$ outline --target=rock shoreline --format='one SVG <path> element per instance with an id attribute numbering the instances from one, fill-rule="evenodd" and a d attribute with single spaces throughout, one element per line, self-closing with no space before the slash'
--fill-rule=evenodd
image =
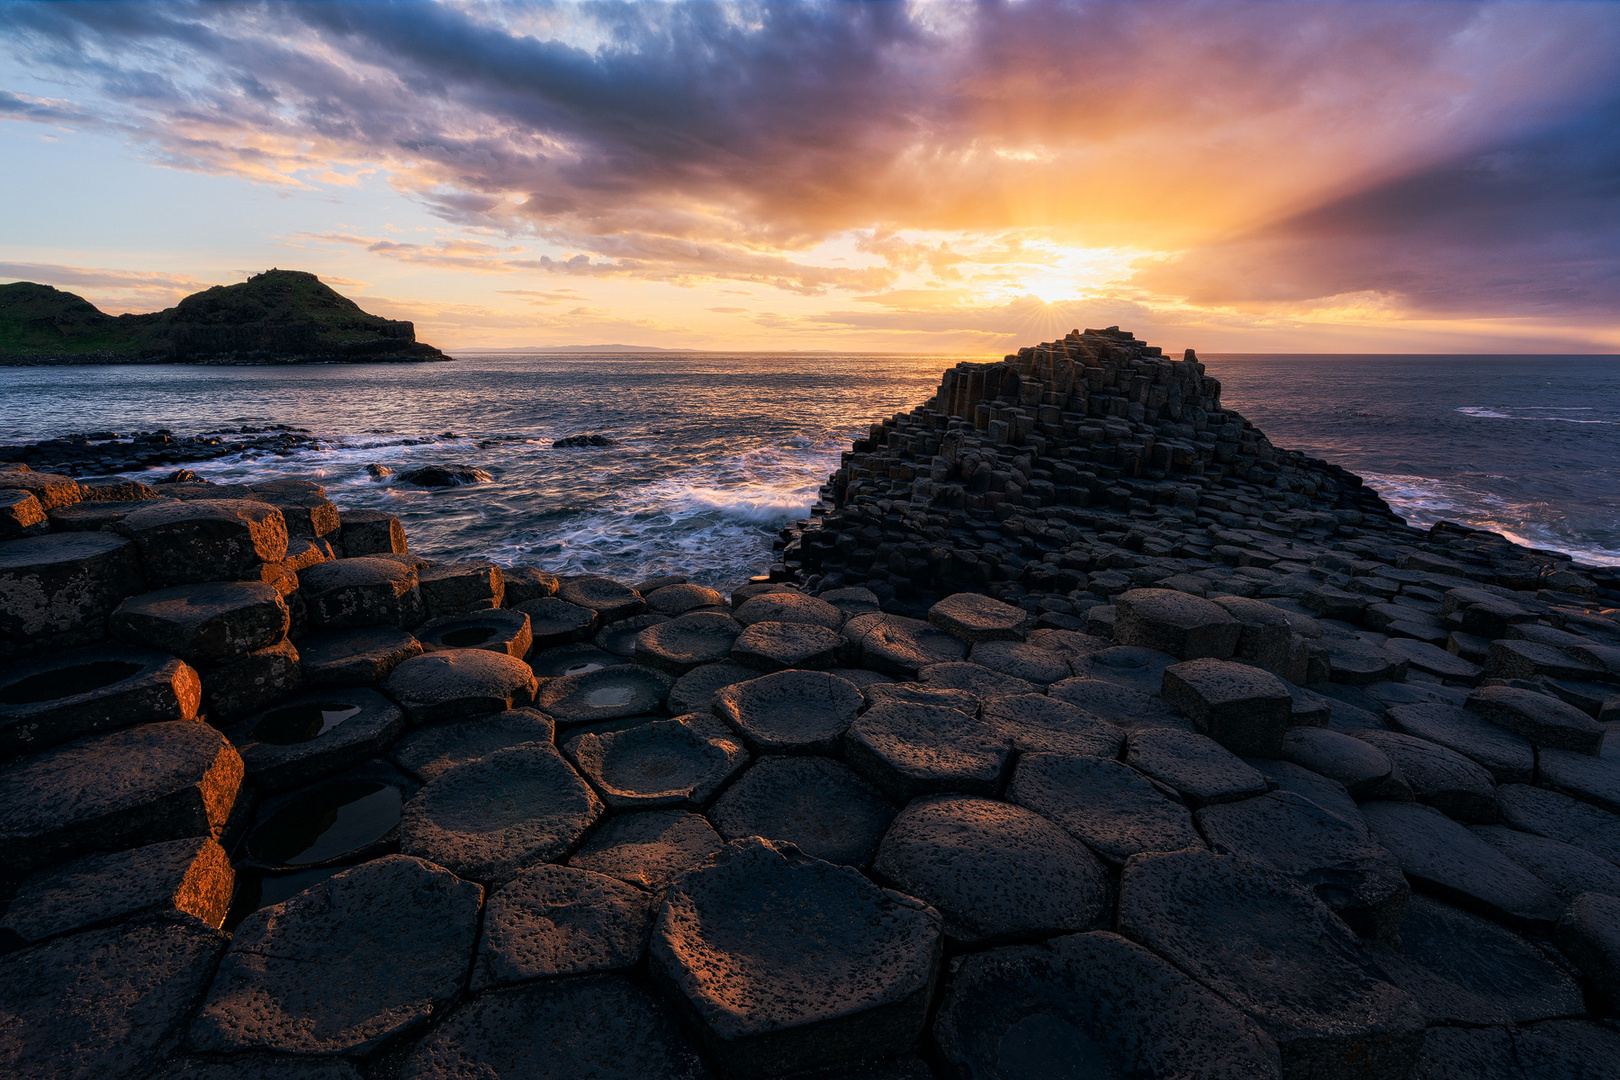
<path id="1" fill-rule="evenodd" d="M 1070 335 L 992 365 L 958 365 L 926 406 L 881 424 L 846 455 L 812 518 L 783 532 L 780 564 L 725 593 L 672 577 L 633 583 L 415 556 L 397 518 L 334 506 L 317 483 L 141 483 L 0 465 L 0 1073 L 20 1077 L 696 1077 L 937 1078 L 1609 1076 L 1620 1049 L 1620 593 L 1614 573 L 1453 525 L 1411 530 L 1351 473 L 1276 448 L 1230 408 L 1194 356 L 1174 362 L 1113 328 Z"/>

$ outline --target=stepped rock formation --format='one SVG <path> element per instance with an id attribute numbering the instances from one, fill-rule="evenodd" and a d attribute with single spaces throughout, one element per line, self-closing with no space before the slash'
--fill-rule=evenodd
<path id="1" fill-rule="evenodd" d="M 784 563 L 725 594 L 672 577 L 633 583 L 413 555 L 397 518 L 335 507 L 317 483 L 79 480 L 0 462 L 0 1074 L 9 1077 L 596 1077 L 1032 1080 L 1065 1076 L 1333 1080 L 1615 1076 L 1620 844 L 1620 579 L 1456 525 L 1410 529 L 1351 474 L 1273 448 L 1229 409 L 1195 359 L 1173 362 L 1111 330 L 951 372 L 930 405 L 880 425 L 847 456 L 816 519 L 784 536 Z"/>
<path id="2" fill-rule="evenodd" d="M 272 269 L 233 286 L 217 286 L 184 298 L 176 307 L 149 314 L 106 315 L 79 296 L 27 281 L 0 286 L 0 365 L 155 362 L 243 364 L 449 360 L 434 347 L 416 341 L 413 323 L 372 316 L 309 273 Z"/>

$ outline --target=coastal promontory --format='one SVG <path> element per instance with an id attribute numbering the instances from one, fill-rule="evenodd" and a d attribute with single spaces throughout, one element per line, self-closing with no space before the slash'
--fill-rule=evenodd
<path id="1" fill-rule="evenodd" d="M 31 281 L 0 285 L 0 365 L 122 363 L 285 364 L 289 363 L 435 361 L 451 359 L 438 349 L 416 340 L 414 323 L 371 315 L 308 272 L 272 269 L 234 285 L 213 287 L 186 297 L 174 307 L 156 313 L 108 315 L 80 296 Z"/>

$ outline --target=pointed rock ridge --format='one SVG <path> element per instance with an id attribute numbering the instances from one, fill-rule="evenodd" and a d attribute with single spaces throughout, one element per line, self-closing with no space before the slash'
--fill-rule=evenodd
<path id="1" fill-rule="evenodd" d="M 184 298 L 174 307 L 155 313 L 108 316 L 77 295 L 27 281 L 0 285 L 0 364 L 26 365 L 43 364 L 157 362 L 256 364 L 448 360 L 439 349 L 416 341 L 413 323 L 371 315 L 308 272 L 272 269 L 231 286 L 217 286 Z"/>

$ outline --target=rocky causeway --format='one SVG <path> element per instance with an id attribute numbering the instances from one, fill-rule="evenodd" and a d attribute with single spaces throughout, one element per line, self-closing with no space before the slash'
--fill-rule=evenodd
<path id="1" fill-rule="evenodd" d="M 782 531 L 776 563 L 724 592 L 671 576 L 637 582 L 418 556 L 396 517 L 336 506 L 313 480 L 226 486 L 183 471 L 158 484 L 94 472 L 109 462 L 201 461 L 112 436 L 17 449 L 0 468 L 0 1076 L 150 1080 L 802 1078 L 824 1080 L 1592 1078 L 1620 1076 L 1620 735 L 1620 572 L 1448 523 L 1412 529 L 1353 473 L 1274 446 L 1233 408 L 1192 351 L 1177 361 L 1114 327 L 1074 332 L 993 363 L 956 365 L 922 406 L 875 424 L 844 456 L 810 518 Z"/>

